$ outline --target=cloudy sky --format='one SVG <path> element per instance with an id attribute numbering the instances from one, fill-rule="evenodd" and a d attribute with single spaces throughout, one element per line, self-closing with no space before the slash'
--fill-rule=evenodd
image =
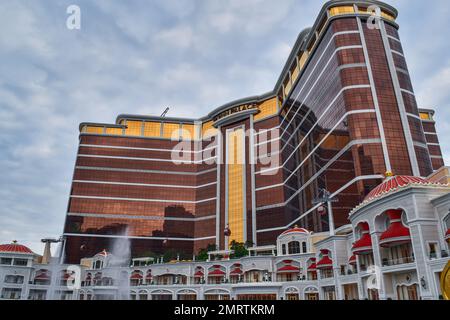
<path id="1" fill-rule="evenodd" d="M 113 0 L 78 1 L 50 0 L 0 0 L 0 166 L 0 244 L 16 240 L 29 246 L 38 253 L 42 253 L 41 237 L 58 237 L 62 232 L 76 153 L 79 123 L 85 121 L 113 123 L 119 113 L 158 115 L 169 105 L 173 116 L 199 117 L 226 102 L 272 90 L 299 32 L 312 24 L 324 2 L 316 0 Z M 447 162 L 450 163 L 450 120 L 450 44 L 448 40 L 450 8 L 449 0 L 433 0 L 433 11 L 424 0 L 387 0 L 400 10 L 400 33 L 420 106 L 437 109 L 437 125 Z M 66 29 L 66 7 L 75 3 L 81 7 L 81 30 L 75 31 Z"/>

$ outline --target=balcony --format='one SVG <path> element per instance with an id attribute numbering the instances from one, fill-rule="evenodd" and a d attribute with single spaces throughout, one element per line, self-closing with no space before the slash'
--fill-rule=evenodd
<path id="1" fill-rule="evenodd" d="M 398 265 L 408 264 L 413 263 L 415 262 L 415 258 L 411 256 L 407 257 L 402 257 L 395 259 L 382 258 L 382 266 L 385 267 L 393 266 Z"/>

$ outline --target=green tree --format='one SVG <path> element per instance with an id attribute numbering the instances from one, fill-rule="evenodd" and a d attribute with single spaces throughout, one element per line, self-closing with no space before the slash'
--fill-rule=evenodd
<path id="1" fill-rule="evenodd" d="M 217 250 L 217 248 L 215 244 L 210 244 L 205 248 L 200 249 L 196 257 L 196 260 L 201 261 L 206 261 L 208 258 L 208 252 L 215 251 Z"/>
<path id="2" fill-rule="evenodd" d="M 230 258 L 239 258 L 243 257 L 248 256 L 248 251 L 245 244 L 244 243 L 236 242 L 234 239 L 230 244 L 230 249 L 234 251 L 234 254 L 230 256 L 232 257 Z"/>

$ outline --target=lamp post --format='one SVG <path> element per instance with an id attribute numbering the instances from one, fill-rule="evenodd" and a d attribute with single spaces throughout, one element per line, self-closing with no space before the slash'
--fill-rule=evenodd
<path id="1" fill-rule="evenodd" d="M 231 235 L 231 230 L 229 226 L 229 224 L 227 224 L 224 230 L 225 245 L 225 249 L 230 248 L 230 246 L 228 242 L 229 238 Z"/>
<path id="2" fill-rule="evenodd" d="M 332 197 L 330 192 L 323 188 L 319 189 L 319 196 L 313 200 L 312 205 L 327 203 L 328 214 L 329 222 L 329 228 L 330 236 L 334 236 L 335 235 L 335 231 L 334 220 L 332 209 L 332 203 L 338 202 L 339 200 Z"/>

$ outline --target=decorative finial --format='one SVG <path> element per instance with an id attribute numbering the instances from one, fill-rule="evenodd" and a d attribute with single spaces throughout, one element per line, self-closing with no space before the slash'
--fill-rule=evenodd
<path id="1" fill-rule="evenodd" d="M 17 240 L 13 240 L 12 242 L 13 244 L 17 244 L 19 242 Z"/>
<path id="2" fill-rule="evenodd" d="M 392 177 L 394 176 L 393 172 L 389 171 L 388 170 L 385 174 L 386 179 L 387 178 Z"/>

